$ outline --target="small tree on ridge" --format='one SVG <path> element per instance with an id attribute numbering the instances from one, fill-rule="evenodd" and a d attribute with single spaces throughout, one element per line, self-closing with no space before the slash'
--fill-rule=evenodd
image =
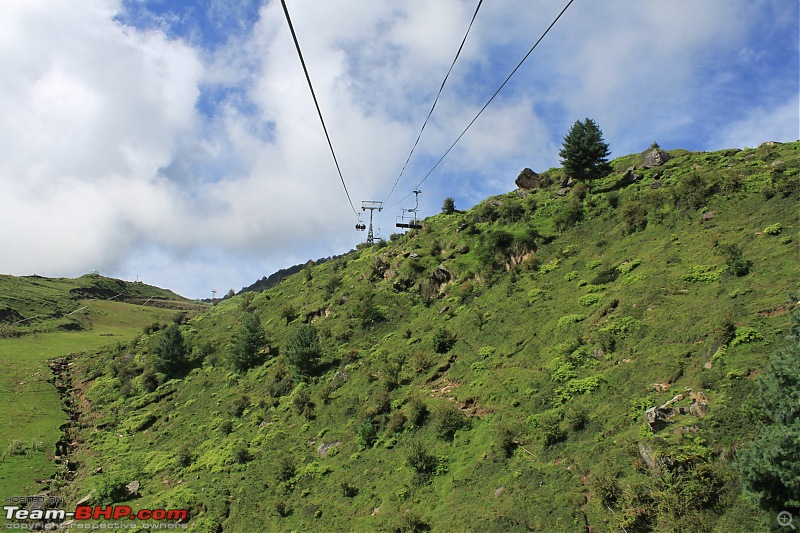
<path id="1" fill-rule="evenodd" d="M 607 159 L 610 153 L 608 144 L 604 142 L 602 131 L 592 119 L 586 118 L 584 122 L 576 121 L 564 139 L 562 150 L 558 151 L 562 161 L 562 165 L 568 175 L 579 181 L 585 181 L 591 189 L 591 182 L 595 179 L 602 178 L 612 171 Z"/>

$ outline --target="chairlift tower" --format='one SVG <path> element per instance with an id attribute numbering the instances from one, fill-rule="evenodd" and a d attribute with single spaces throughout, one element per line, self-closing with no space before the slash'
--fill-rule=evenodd
<path id="1" fill-rule="evenodd" d="M 373 214 L 375 210 L 382 211 L 383 207 L 383 202 L 375 201 L 362 201 L 362 211 L 366 212 L 368 209 L 370 212 L 370 219 L 367 238 L 367 243 L 371 245 L 374 244 L 373 223 Z"/>

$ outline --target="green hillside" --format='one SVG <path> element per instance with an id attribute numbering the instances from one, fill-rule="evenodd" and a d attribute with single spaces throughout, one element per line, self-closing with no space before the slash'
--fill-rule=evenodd
<path id="1" fill-rule="evenodd" d="M 588 187 L 562 185 L 562 170 L 552 169 L 539 175 L 541 187 L 490 198 L 468 211 L 429 217 L 421 229 L 304 270 L 265 291 L 231 297 L 180 327 L 185 349 L 164 331 L 146 333 L 99 356 L 75 358 L 72 372 L 82 412 L 76 425 L 75 479 L 63 472 L 54 484 L 72 502 L 94 490 L 94 502 L 126 501 L 135 508 L 189 509 L 194 531 L 587 531 L 758 531 L 775 526 L 775 512 L 759 507 L 756 496 L 744 492 L 736 463 L 743 449 L 758 436 L 763 418 L 756 393 L 770 357 L 786 341 L 798 287 L 800 143 L 766 144 L 754 149 L 700 153 L 674 150 L 665 164 L 643 169 L 644 152 L 612 161 L 614 173 Z M 644 411 L 663 404 L 674 416 L 649 428 Z M 139 495 L 128 496 L 124 484 L 140 482 Z M 184 366 L 167 365 L 172 355 Z"/>
<path id="2" fill-rule="evenodd" d="M 158 327 L 206 308 L 166 290 L 140 283 L 126 282 L 97 275 L 86 275 L 76 279 L 61 278 L 55 279 L 38 276 L 16 277 L 0 274 L 0 356 L 4 369 L 0 382 L 0 491 L 5 498 L 36 494 L 60 468 L 54 461 L 55 444 L 64 437 L 60 427 L 66 422 L 70 406 L 64 405 L 54 384 L 52 360 L 77 354 L 87 354 L 91 358 L 99 349 L 135 338 L 146 328 Z"/>

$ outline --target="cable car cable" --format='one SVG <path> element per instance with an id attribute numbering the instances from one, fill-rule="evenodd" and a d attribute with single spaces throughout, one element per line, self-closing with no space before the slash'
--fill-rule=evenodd
<path id="1" fill-rule="evenodd" d="M 463 48 L 482 3 L 483 0 L 479 0 L 469 25 L 463 39 L 453 60 L 451 65 L 444 78 L 430 110 L 424 122 L 416 140 L 399 175 L 391 189 L 384 203 L 390 198 L 403 175 L 406 168 L 420 140 L 422 134 L 437 104 L 446 82 L 458 59 Z"/>
<path id="2" fill-rule="evenodd" d="M 539 44 L 550 31 L 575 0 L 569 0 L 566 5 L 518 64 L 472 120 L 432 168 L 414 188 L 418 190 L 420 186 L 434 171 L 460 140 L 483 112 L 527 59 Z M 393 204 L 390 208 L 398 205 L 412 194 L 410 191 L 405 197 L 395 204 Z"/>
<path id="3" fill-rule="evenodd" d="M 281 0 L 281 2 L 290 31 L 307 80 L 309 88 L 311 93 L 333 158 L 342 184 L 351 208 L 356 216 L 359 216 L 354 206 L 347 188 L 337 159 L 321 111 L 300 47 L 285 1 Z"/>

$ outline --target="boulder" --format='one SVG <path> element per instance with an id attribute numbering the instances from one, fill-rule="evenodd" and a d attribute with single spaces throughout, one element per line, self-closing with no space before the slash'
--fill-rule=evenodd
<path id="1" fill-rule="evenodd" d="M 442 263 L 433 271 L 432 276 L 433 280 L 440 285 L 441 285 L 449 281 L 452 277 L 451 273 Z"/>
<path id="2" fill-rule="evenodd" d="M 559 196 L 566 196 L 569 190 L 566 188 L 561 188 L 555 193 Z"/>
<path id="3" fill-rule="evenodd" d="M 515 183 L 519 189 L 534 189 L 541 188 L 541 181 L 540 176 L 529 168 L 524 168 L 516 179 Z"/>
<path id="4" fill-rule="evenodd" d="M 333 449 L 341 445 L 340 440 L 335 442 L 325 443 L 320 444 L 318 448 L 317 447 L 317 452 L 320 457 L 324 457 Z"/>
<path id="5" fill-rule="evenodd" d="M 140 482 L 137 480 L 135 480 L 126 485 L 126 489 L 129 494 L 132 495 L 138 495 L 140 487 Z"/>
<path id="6" fill-rule="evenodd" d="M 708 412 L 708 406 L 707 402 L 703 401 L 697 401 L 691 404 L 689 408 L 689 412 L 699 418 L 704 417 Z"/>
<path id="7" fill-rule="evenodd" d="M 708 212 L 703 213 L 701 217 L 702 221 L 706 221 L 711 220 L 716 217 L 718 213 L 715 211 L 706 211 Z"/>
<path id="8" fill-rule="evenodd" d="M 564 176 L 566 177 L 563 177 L 560 183 L 560 187 L 564 188 L 568 187 L 572 187 L 577 183 L 575 179 L 569 176 Z"/>
<path id="9" fill-rule="evenodd" d="M 657 467 L 655 459 L 655 454 L 653 449 L 649 445 L 645 443 L 641 443 L 639 446 L 639 454 L 642 459 L 648 467 L 652 470 L 656 470 Z"/>
<path id="10" fill-rule="evenodd" d="M 666 163 L 670 158 L 668 153 L 664 152 L 657 148 L 655 148 L 646 155 L 643 164 L 644 168 L 650 168 L 660 166 Z"/>

